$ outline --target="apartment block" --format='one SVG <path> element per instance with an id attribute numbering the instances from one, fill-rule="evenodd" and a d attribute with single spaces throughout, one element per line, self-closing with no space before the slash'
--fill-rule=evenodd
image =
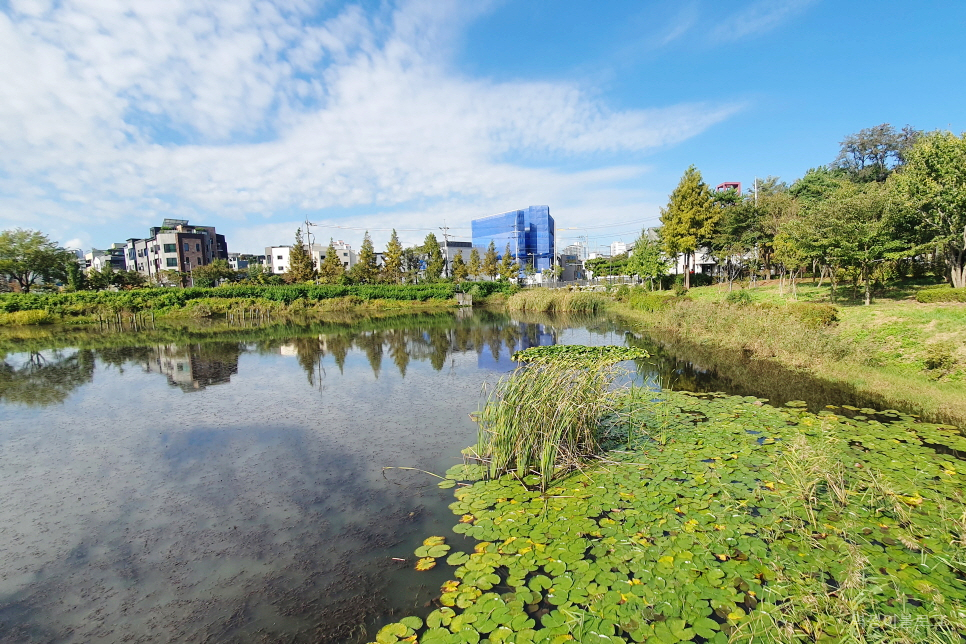
<path id="1" fill-rule="evenodd" d="M 225 237 L 216 233 L 215 227 L 190 225 L 188 220 L 165 219 L 160 227 L 150 227 L 150 237 L 145 239 L 131 238 L 125 245 L 125 259 L 128 270 L 136 270 L 150 279 L 160 281 L 162 272 L 173 270 L 189 273 L 196 267 L 206 265 L 217 259 L 229 260 Z"/>

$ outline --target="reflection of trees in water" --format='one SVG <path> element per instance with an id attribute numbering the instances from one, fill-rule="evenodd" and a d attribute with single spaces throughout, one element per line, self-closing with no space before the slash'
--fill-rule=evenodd
<path id="1" fill-rule="evenodd" d="M 16 357 L 7 357 L 0 365 L 0 401 L 35 406 L 44 406 L 63 402 L 78 387 L 92 381 L 95 364 L 94 353 L 89 350 L 80 350 L 69 355 L 56 351 L 46 355 L 40 352 L 31 352 L 21 359 Z"/>

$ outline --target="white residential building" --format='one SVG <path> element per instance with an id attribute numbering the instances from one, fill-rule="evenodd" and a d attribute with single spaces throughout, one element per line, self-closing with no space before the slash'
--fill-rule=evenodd
<path id="1" fill-rule="evenodd" d="M 281 275 L 290 269 L 290 258 L 291 244 L 282 246 L 265 247 L 266 265 L 268 272 Z M 358 259 L 356 252 L 344 241 L 340 240 L 334 243 L 334 247 L 343 266 L 347 270 L 356 264 Z M 308 249 L 317 269 L 327 257 L 328 245 L 313 244 Z"/>
<path id="2" fill-rule="evenodd" d="M 620 241 L 614 241 L 610 246 L 610 255 L 613 257 L 626 253 L 628 250 L 628 244 L 624 242 Z"/>

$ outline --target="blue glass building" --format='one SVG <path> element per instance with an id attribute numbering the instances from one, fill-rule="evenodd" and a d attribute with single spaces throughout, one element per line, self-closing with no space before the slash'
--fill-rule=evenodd
<path id="1" fill-rule="evenodd" d="M 497 252 L 501 259 L 508 243 L 512 254 L 522 268 L 531 264 L 537 272 L 550 269 L 555 261 L 555 223 L 549 212 L 549 206 L 530 206 L 525 209 L 510 211 L 471 221 L 473 247 L 480 247 L 481 255 L 489 245 L 490 241 L 494 242 Z"/>

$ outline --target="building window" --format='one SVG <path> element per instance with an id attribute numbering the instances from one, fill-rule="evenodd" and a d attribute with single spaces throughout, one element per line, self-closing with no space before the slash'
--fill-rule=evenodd
<path id="1" fill-rule="evenodd" d="M 178 263 L 176 258 L 166 258 L 166 263 L 168 267 L 177 267 Z"/>
<path id="2" fill-rule="evenodd" d="M 278 255 L 277 258 L 278 260 L 282 260 L 283 258 L 283 256 L 282 255 Z"/>
<path id="3" fill-rule="evenodd" d="M 200 252 L 201 248 L 201 247 L 200 243 L 197 243 L 196 246 L 196 252 Z"/>
<path id="4" fill-rule="evenodd" d="M 188 242 L 184 242 L 184 251 L 189 251 L 190 249 L 190 245 Z"/>
<path id="5" fill-rule="evenodd" d="M 173 253 L 177 252 L 177 245 L 175 244 L 164 244 L 164 252 L 167 253 Z M 157 249 L 157 247 L 154 248 Z"/>

